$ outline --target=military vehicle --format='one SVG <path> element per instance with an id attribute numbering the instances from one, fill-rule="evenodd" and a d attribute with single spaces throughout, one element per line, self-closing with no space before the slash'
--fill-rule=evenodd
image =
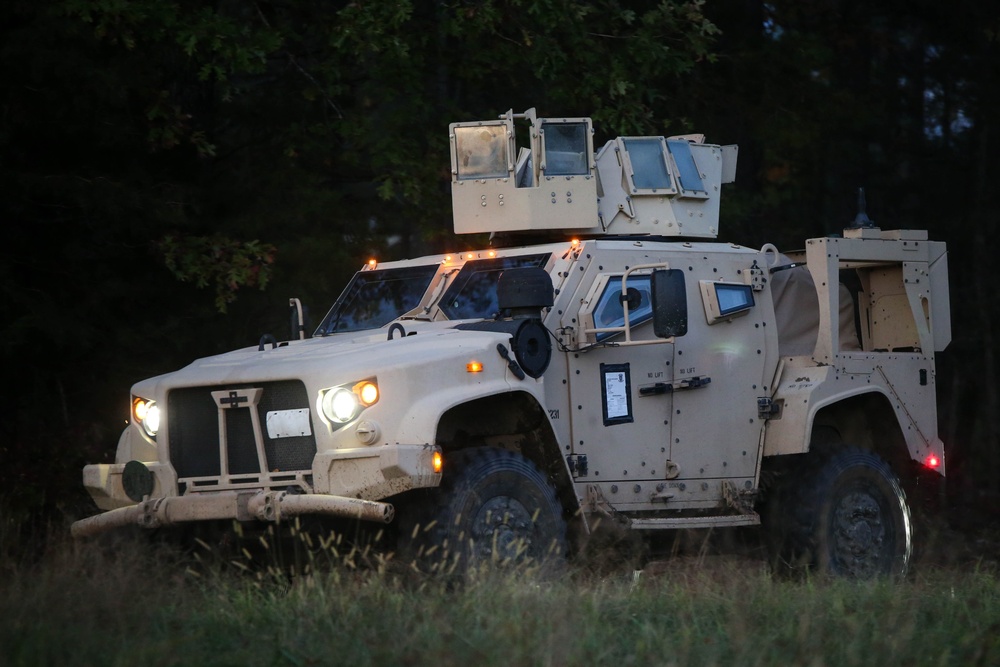
<path id="1" fill-rule="evenodd" d="M 310 338 L 299 324 L 288 342 L 265 337 L 259 345 L 196 361 L 183 369 L 136 383 L 131 390 L 131 418 L 119 441 L 114 463 L 85 466 L 82 481 L 102 512 L 73 524 L 73 535 L 85 536 L 128 525 L 152 527 L 212 520 L 260 525 L 315 514 L 397 525 L 399 553 L 423 566 L 432 554 L 453 565 L 562 558 L 602 520 L 638 531 L 764 525 L 776 560 L 854 577 L 902 574 L 909 565 L 914 533 L 906 492 L 945 474 L 945 451 L 937 432 L 935 352 L 945 349 L 951 337 L 946 247 L 922 231 L 878 229 L 863 216 L 840 235 L 808 239 L 801 250 L 782 252 L 770 244 L 758 249 L 718 241 L 721 187 L 735 179 L 738 147 L 709 144 L 702 135 L 618 137 L 595 152 L 589 118 L 540 118 L 532 111 L 449 126 L 455 233 L 491 233 L 486 249 L 365 265 L 356 273 Z"/>

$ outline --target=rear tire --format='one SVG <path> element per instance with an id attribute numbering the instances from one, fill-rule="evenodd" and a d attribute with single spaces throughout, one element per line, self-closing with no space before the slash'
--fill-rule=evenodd
<path id="1" fill-rule="evenodd" d="M 881 576 L 902 577 L 908 570 L 912 547 L 912 525 L 909 508 L 897 477 L 886 462 L 871 452 L 852 447 L 836 449 L 801 469 L 785 474 L 786 480 L 766 507 L 765 524 L 772 562 L 780 569 L 801 570 L 808 569 L 845 578 L 869 579 Z"/>
<path id="2" fill-rule="evenodd" d="M 404 561 L 426 572 L 463 573 L 488 567 L 528 567 L 559 568 L 566 560 L 566 523 L 554 489 L 544 473 L 532 462 L 518 453 L 493 448 L 479 447 L 446 454 L 441 486 L 400 511 L 399 552 Z"/>

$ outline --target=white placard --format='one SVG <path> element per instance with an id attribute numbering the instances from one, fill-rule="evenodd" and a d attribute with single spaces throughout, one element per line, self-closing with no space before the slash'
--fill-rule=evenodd
<path id="1" fill-rule="evenodd" d="M 626 373 L 622 372 L 606 372 L 604 377 L 605 381 L 606 411 L 606 415 L 608 419 L 615 419 L 629 416 L 629 408 L 627 378 Z"/>
<path id="2" fill-rule="evenodd" d="M 295 410 L 285 410 L 266 412 L 266 426 L 269 439 L 276 439 L 311 435 L 311 427 L 309 415 L 309 409 L 299 409 Z"/>

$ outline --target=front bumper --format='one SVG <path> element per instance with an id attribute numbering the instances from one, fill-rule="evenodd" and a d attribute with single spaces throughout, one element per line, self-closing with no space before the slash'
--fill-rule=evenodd
<path id="1" fill-rule="evenodd" d="M 185 522 L 226 519 L 242 521 L 260 520 L 278 522 L 286 518 L 304 514 L 319 514 L 370 521 L 389 523 L 394 519 L 394 507 L 388 503 L 320 494 L 301 494 L 284 491 L 225 491 L 217 493 L 155 498 L 127 507 L 121 507 L 72 523 L 71 530 L 73 537 L 78 538 L 91 536 L 105 531 L 130 525 L 137 525 L 148 528 Z"/>
<path id="2" fill-rule="evenodd" d="M 166 463 L 144 463 L 152 482 L 147 495 L 137 502 L 141 495 L 134 492 L 131 499 L 122 480 L 127 463 L 87 465 L 83 472 L 84 485 L 99 508 L 107 512 L 73 523 L 72 532 L 77 538 L 129 525 L 150 527 L 202 520 L 279 521 L 284 517 L 306 514 L 320 514 L 378 522 L 390 522 L 395 514 L 392 505 L 380 500 L 414 488 L 438 486 L 441 473 L 434 473 L 434 454 L 441 450 L 431 445 L 383 445 L 385 446 L 322 451 L 315 456 L 311 470 L 208 478 L 178 478 L 172 466 Z M 187 490 L 182 496 L 177 490 Z"/>

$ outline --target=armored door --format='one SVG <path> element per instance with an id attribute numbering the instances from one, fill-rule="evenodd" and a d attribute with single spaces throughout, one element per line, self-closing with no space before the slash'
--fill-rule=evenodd
<path id="1" fill-rule="evenodd" d="M 629 317 L 632 340 L 645 342 L 638 345 L 620 345 L 623 333 L 612 331 L 624 325 L 624 308 L 619 299 L 621 292 L 621 274 L 600 275 L 582 301 L 584 305 L 578 324 L 587 329 L 596 329 L 592 344 L 570 354 L 568 366 L 572 440 L 571 451 L 577 482 L 596 486 L 607 500 L 616 506 L 638 509 L 649 506 L 658 490 L 656 484 L 670 476 L 669 464 L 672 394 L 666 389 L 672 381 L 673 345 L 672 341 L 655 338 L 650 324 L 649 275 L 630 276 L 627 287 L 634 298 Z"/>

